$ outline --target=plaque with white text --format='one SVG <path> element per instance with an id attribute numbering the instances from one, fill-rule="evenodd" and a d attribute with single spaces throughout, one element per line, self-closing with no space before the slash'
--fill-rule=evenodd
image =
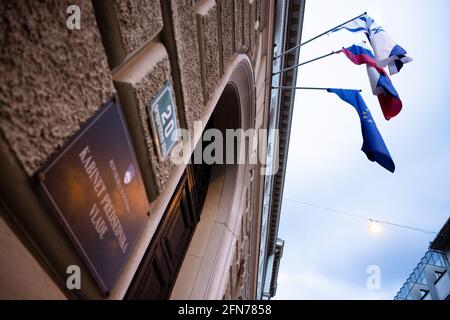
<path id="1" fill-rule="evenodd" d="M 175 103 L 172 94 L 172 86 L 169 80 L 167 81 L 162 88 L 149 103 L 147 107 L 157 152 L 159 159 L 165 159 L 175 145 L 177 144 L 179 135 L 178 122 Z"/>
<path id="2" fill-rule="evenodd" d="M 53 210 L 104 293 L 111 291 L 148 217 L 148 202 L 142 178 L 121 108 L 116 99 L 110 99 L 92 119 L 62 149 L 45 167 L 38 175 L 43 192 Z"/>

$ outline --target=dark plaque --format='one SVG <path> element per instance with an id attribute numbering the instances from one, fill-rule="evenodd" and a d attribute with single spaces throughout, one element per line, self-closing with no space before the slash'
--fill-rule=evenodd
<path id="1" fill-rule="evenodd" d="M 151 101 L 148 105 L 148 112 L 158 155 L 160 159 L 166 158 L 170 151 L 176 144 L 178 140 L 178 134 L 179 136 L 176 108 L 172 95 L 172 87 L 170 81 L 167 81 L 163 87 Z"/>
<path id="2" fill-rule="evenodd" d="M 45 195 L 54 211 L 101 288 L 103 292 L 110 292 L 114 285 L 147 219 L 148 203 L 141 175 L 119 103 L 115 99 L 111 99 L 102 108 L 80 131 L 73 140 L 65 145 L 56 157 L 49 162 L 39 175 L 39 180 Z"/>

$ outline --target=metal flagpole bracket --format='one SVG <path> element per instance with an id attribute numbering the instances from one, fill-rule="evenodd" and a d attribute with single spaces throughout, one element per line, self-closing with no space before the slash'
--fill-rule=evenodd
<path id="1" fill-rule="evenodd" d="M 271 89 L 288 90 L 318 90 L 327 91 L 331 89 L 332 88 L 316 87 L 301 87 L 283 86 L 279 86 L 277 87 L 271 87 Z M 348 90 L 352 90 L 360 92 L 362 92 L 362 90 L 360 89 L 345 89 Z"/>
<path id="2" fill-rule="evenodd" d="M 282 73 L 286 72 L 299 67 L 310 63 L 327 57 L 332 55 L 340 53 L 342 51 L 338 50 L 340 51 L 334 51 L 328 54 L 312 59 L 302 63 L 297 64 L 287 68 L 281 70 L 273 73 L 272 76 Z"/>
<path id="3" fill-rule="evenodd" d="M 360 15 L 343 23 L 320 34 L 314 37 L 307 41 L 297 45 L 285 51 L 277 56 L 276 56 L 272 59 L 275 60 L 301 47 L 302 46 L 307 44 L 329 33 L 338 28 L 343 26 L 348 23 L 353 21 L 367 14 L 367 12 L 365 12 Z"/>

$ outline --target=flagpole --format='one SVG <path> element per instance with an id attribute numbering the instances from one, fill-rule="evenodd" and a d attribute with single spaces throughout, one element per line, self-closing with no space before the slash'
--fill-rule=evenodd
<path id="1" fill-rule="evenodd" d="M 300 87 L 284 86 L 281 86 L 277 87 L 271 87 L 272 89 L 287 90 L 318 90 L 327 91 L 332 88 L 316 87 Z M 358 89 L 359 90 L 349 89 L 345 89 L 348 90 L 352 90 L 360 92 L 362 92 L 362 90 Z"/>
<path id="2" fill-rule="evenodd" d="M 338 28 L 363 16 L 367 14 L 367 12 L 364 12 L 364 13 L 339 25 L 326 31 L 322 33 L 303 43 L 297 45 L 289 49 L 277 56 L 272 59 L 275 60 L 301 47 L 302 46 L 307 44 L 321 37 Z"/>
<path id="3" fill-rule="evenodd" d="M 288 71 L 299 67 L 316 61 L 330 56 L 336 54 L 340 53 L 342 51 L 333 51 L 333 52 L 307 61 L 302 63 L 297 64 L 287 68 L 281 70 L 273 73 L 272 76 Z"/>

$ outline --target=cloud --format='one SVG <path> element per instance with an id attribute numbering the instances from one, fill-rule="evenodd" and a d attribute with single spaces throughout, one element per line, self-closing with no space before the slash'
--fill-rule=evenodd
<path id="1" fill-rule="evenodd" d="M 319 272 L 311 270 L 302 270 L 302 273 L 280 272 L 278 279 L 278 286 L 283 288 L 283 290 L 279 290 L 275 298 L 276 299 L 318 300 L 392 300 L 393 296 L 392 292 L 396 292 L 394 287 L 378 290 L 369 290 L 364 284 L 356 284 L 343 281 L 335 277 L 327 276 Z"/>
<path id="2" fill-rule="evenodd" d="M 284 196 L 290 198 L 373 218 L 437 231 L 447 219 L 450 195 L 450 144 L 449 109 L 446 102 L 450 97 L 448 88 L 450 61 L 445 56 L 449 45 L 441 41 L 450 23 L 445 17 L 450 5 L 448 1 L 436 1 L 433 6 L 425 3 L 412 6 L 405 0 L 394 2 L 386 0 L 346 0 L 334 1 L 307 1 L 303 34 L 303 39 L 308 39 L 329 28 L 366 10 L 416 59 L 392 78 L 405 105 L 401 115 L 388 122 L 382 116 L 377 99 L 372 94 L 365 68 L 353 65 L 339 54 L 301 67 L 298 78 L 298 86 L 360 88 L 396 164 L 396 174 L 390 174 L 376 164 L 369 162 L 360 149 L 362 142 L 359 120 L 355 111 L 333 95 L 320 91 L 297 91 L 296 96 Z M 320 210 L 283 201 L 279 236 L 286 240 L 284 255 L 281 262 L 277 298 L 294 299 L 392 299 L 425 252 L 433 235 L 387 226 L 377 238 L 367 234 L 367 221 L 334 215 Z M 364 35 L 339 32 L 312 42 L 301 49 L 301 62 L 362 40 Z M 373 291 L 366 288 L 366 266 L 376 264 L 382 269 L 382 291 Z M 427 55 L 432 48 L 439 48 L 431 60 Z M 420 23 L 413 31 L 409 26 L 415 25 L 419 16 Z M 402 19 L 398 19 L 398 8 L 402 8 Z"/>

